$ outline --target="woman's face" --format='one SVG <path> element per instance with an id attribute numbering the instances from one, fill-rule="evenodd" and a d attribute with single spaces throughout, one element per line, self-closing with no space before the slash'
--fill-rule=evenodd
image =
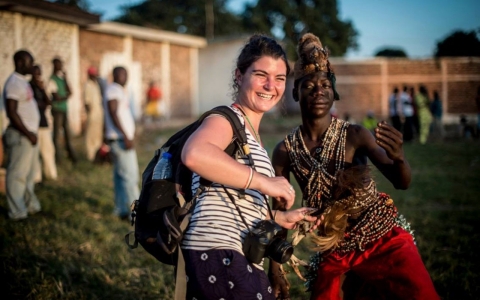
<path id="1" fill-rule="evenodd" d="M 298 97 L 302 111 L 306 112 L 311 115 L 318 116 L 323 116 L 329 114 L 334 100 L 334 94 L 332 85 L 325 72 L 318 72 L 313 74 L 305 76 L 300 82 L 298 88 Z"/>
<path id="2" fill-rule="evenodd" d="M 277 59 L 269 56 L 263 56 L 252 64 L 243 75 L 237 68 L 235 75 L 239 88 L 239 96 L 238 100 L 240 104 L 249 108 L 250 110 L 258 112 L 266 112 L 273 108 L 282 98 L 285 90 L 287 71 L 285 62 L 280 58 Z"/>

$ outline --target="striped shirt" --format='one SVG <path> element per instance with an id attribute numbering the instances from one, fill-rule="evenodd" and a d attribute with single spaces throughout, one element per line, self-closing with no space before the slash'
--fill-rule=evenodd
<path id="1" fill-rule="evenodd" d="M 208 189 L 199 196 L 197 203 L 186 232 L 182 241 L 182 248 L 191 250 L 230 249 L 243 253 L 242 248 L 243 240 L 248 231 L 239 215 L 237 210 L 220 184 L 213 183 Z M 267 200 L 265 196 L 257 190 L 251 189 L 246 190 L 245 199 L 240 199 L 239 194 L 240 189 L 224 186 L 235 199 L 236 204 L 250 229 L 258 222 L 265 219 L 268 213 Z M 246 129 L 247 137 L 254 163 L 254 170 L 266 176 L 270 177 L 274 177 L 274 171 L 267 152 L 255 139 L 249 130 Z M 192 183 L 192 190 L 194 193 L 199 184 L 199 175 L 194 173 Z M 248 165 L 248 158 L 237 155 L 236 159 L 240 164 Z M 240 111 L 233 107 L 230 107 L 237 115 L 241 123 L 244 125 L 244 119 Z M 246 179 L 241 177 L 242 183 Z"/>

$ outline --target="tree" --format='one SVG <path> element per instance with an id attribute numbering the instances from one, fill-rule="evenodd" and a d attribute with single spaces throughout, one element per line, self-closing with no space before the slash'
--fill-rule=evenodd
<path id="1" fill-rule="evenodd" d="M 466 32 L 458 30 L 454 32 L 442 41 L 438 42 L 435 52 L 435 57 L 450 56 L 480 56 L 480 41 L 475 31 Z M 480 32 L 480 28 L 476 31 Z"/>
<path id="2" fill-rule="evenodd" d="M 89 12 L 91 7 L 89 0 L 55 0 L 52 2 L 58 3 L 65 4 L 76 7 L 87 12 Z"/>
<path id="3" fill-rule="evenodd" d="M 398 48 L 385 48 L 380 50 L 374 55 L 377 57 L 407 57 L 407 56 L 406 52 L 402 49 Z"/>
<path id="4" fill-rule="evenodd" d="M 212 38 L 216 35 L 225 35 L 242 32 L 241 18 L 233 14 L 227 10 L 225 5 L 227 0 L 179 0 L 175 1 L 161 0 L 147 0 L 139 4 L 122 6 L 123 13 L 116 21 L 136 25 L 156 28 Z"/>
<path id="5" fill-rule="evenodd" d="M 319 37 L 323 45 L 329 48 L 331 55 L 336 56 L 341 56 L 345 54 L 348 49 L 357 49 L 358 46 L 356 41 L 357 33 L 351 21 L 343 21 L 339 19 L 337 4 L 337 0 L 259 0 L 256 5 L 247 5 L 245 11 L 243 19 L 244 27 L 252 31 L 257 31 L 268 33 L 274 35 L 277 39 L 282 39 L 286 45 L 288 54 L 290 58 L 296 58 L 295 46 L 300 37 L 307 32 L 311 32 Z"/>

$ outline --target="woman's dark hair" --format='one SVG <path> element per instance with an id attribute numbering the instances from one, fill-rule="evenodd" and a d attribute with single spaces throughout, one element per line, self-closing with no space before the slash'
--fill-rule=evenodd
<path id="1" fill-rule="evenodd" d="M 241 74 L 245 74 L 246 70 L 255 62 L 264 56 L 269 56 L 276 59 L 281 58 L 285 62 L 287 71 L 287 76 L 290 72 L 290 68 L 285 51 L 279 43 L 272 38 L 262 34 L 256 34 L 251 36 L 248 42 L 244 46 L 241 51 L 237 59 L 236 63 L 236 67 L 240 72 Z M 239 87 L 235 77 L 235 69 L 233 72 L 233 82 L 232 86 L 234 99 L 237 96 Z"/>

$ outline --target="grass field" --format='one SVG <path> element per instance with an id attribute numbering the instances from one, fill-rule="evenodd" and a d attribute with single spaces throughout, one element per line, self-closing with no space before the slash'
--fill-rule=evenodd
<path id="1" fill-rule="evenodd" d="M 124 235 L 133 228 L 126 222 L 111 215 L 113 208 L 112 166 L 94 166 L 84 159 L 74 167 L 67 161 L 59 167 L 59 181 L 46 181 L 35 189 L 45 213 L 33 216 L 24 222 L 10 222 L 6 215 L 6 200 L 4 195 L 0 195 L 0 243 L 1 275 L 0 288 L 2 299 L 171 299 L 174 291 L 173 268 L 159 263 L 142 249 L 129 250 L 124 242 Z M 413 183 L 408 191 L 397 191 L 376 172 L 379 190 L 390 193 L 400 211 L 407 219 L 415 231 L 417 244 L 426 266 L 442 299 L 478 299 L 480 291 L 480 226 L 480 184 L 480 142 L 454 140 L 442 143 L 434 143 L 424 146 L 414 143 L 405 146 L 405 151 L 413 171 Z M 174 130 L 144 132 L 137 142 L 139 162 L 142 171 L 154 152 Z M 263 122 L 261 132 L 266 147 L 269 151 L 298 120 L 283 119 Z M 301 281 L 290 273 L 293 299 L 308 299 Z M 305 242 L 295 251 L 298 256 L 305 259 L 311 254 Z M 83 154 L 83 139 L 79 137 L 74 141 L 79 153 Z"/>

